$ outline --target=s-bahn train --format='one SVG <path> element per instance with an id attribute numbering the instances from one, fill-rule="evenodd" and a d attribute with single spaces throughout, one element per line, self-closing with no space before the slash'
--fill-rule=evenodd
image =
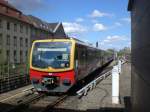
<path id="1" fill-rule="evenodd" d="M 36 90 L 39 92 L 50 92 L 48 93 L 55 92 L 66 92 L 75 84 L 80 80 L 84 78 L 90 73 L 99 67 L 107 63 L 107 62 L 112 60 L 112 55 L 106 54 L 108 53 L 104 51 L 78 40 L 74 39 L 50 39 L 46 40 L 37 40 L 33 42 L 30 55 L 30 78 L 31 82 Z"/>

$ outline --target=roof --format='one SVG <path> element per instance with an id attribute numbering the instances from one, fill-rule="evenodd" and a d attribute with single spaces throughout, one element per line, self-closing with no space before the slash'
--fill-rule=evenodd
<path id="1" fill-rule="evenodd" d="M 26 16 L 28 15 L 25 15 L 20 11 L 10 4 L 9 3 L 8 1 L 4 0 L 0 0 L 0 15 L 2 15 L 14 18 L 15 19 L 19 20 L 23 22 L 25 22 L 32 25 L 37 28 L 43 30 L 53 33 L 55 33 L 62 25 L 62 23 L 48 23 L 42 20 L 37 17 L 30 15 Z"/>
<path id="2" fill-rule="evenodd" d="M 33 26 L 39 29 L 41 29 L 47 31 L 52 32 L 50 26 L 48 25 L 50 24 L 42 20 L 37 17 L 30 15 L 28 15 L 28 18 L 30 22 L 31 22 Z"/>
<path id="3" fill-rule="evenodd" d="M 23 13 L 17 9 L 8 2 L 9 1 L 4 0 L 0 0 L 0 4 L 13 10 L 18 12 Z"/>
<path id="4" fill-rule="evenodd" d="M 58 28 L 60 27 L 61 23 L 49 23 L 42 20 L 37 17 L 30 15 L 28 15 L 28 18 L 33 25 L 34 27 L 44 30 L 49 31 L 53 33 L 55 33 Z"/>
<path id="5" fill-rule="evenodd" d="M 129 0 L 128 3 L 128 9 L 126 10 L 131 11 L 133 6 L 134 0 Z"/>
<path id="6" fill-rule="evenodd" d="M 48 32 L 48 27 L 45 25 L 46 23 L 40 19 L 34 16 L 30 15 L 27 16 L 32 25 L 37 28 L 47 30 Z"/>
<path id="7" fill-rule="evenodd" d="M 48 25 L 52 32 L 53 30 L 54 32 L 54 30 L 58 24 L 59 23 L 48 23 Z"/>
<path id="8" fill-rule="evenodd" d="M 30 23 L 27 18 L 22 12 L 18 10 L 7 2 L 8 1 L 0 0 L 0 14 L 6 16 L 13 18 L 26 23 L 30 24 Z M 5 7 L 8 9 L 3 8 Z"/>
<path id="9" fill-rule="evenodd" d="M 58 23 L 60 22 L 56 23 L 48 23 L 49 28 L 54 34 L 62 24 L 63 23 Z"/>
<path id="10" fill-rule="evenodd" d="M 94 46 L 93 45 L 93 44 L 86 42 L 83 41 L 73 37 L 69 37 L 69 38 L 74 40 L 79 44 L 87 46 L 98 49 L 100 49 Z"/>

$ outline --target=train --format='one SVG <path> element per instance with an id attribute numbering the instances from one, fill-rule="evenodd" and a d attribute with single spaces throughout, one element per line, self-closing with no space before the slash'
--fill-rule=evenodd
<path id="1" fill-rule="evenodd" d="M 70 88 L 78 82 L 82 80 L 92 72 L 99 67 L 100 67 L 112 60 L 113 60 L 113 58 L 112 54 L 108 53 L 105 51 L 98 48 L 94 47 L 91 45 L 76 39 L 71 38 L 69 39 L 55 39 L 37 40 L 32 43 L 32 46 L 30 56 L 30 78 L 31 82 L 35 89 L 39 92 L 46 92 L 51 93 L 56 92 L 63 93 L 67 92 Z"/>

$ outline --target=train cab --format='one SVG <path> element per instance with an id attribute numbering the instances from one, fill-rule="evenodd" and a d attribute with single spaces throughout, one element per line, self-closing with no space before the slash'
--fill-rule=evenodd
<path id="1" fill-rule="evenodd" d="M 73 69 L 74 67 L 74 53 L 75 41 L 70 39 L 54 39 L 50 40 L 39 40 L 34 42 L 32 46 L 30 58 L 30 78 L 31 82 L 33 85 L 37 90 L 37 91 L 56 92 L 64 92 L 68 90 L 75 82 L 75 74 Z"/>

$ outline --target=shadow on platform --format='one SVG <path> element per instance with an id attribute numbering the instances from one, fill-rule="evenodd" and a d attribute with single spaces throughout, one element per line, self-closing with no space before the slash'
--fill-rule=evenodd
<path id="1" fill-rule="evenodd" d="M 53 109 L 48 112 L 124 112 L 124 109 L 108 108 L 101 108 L 99 109 L 91 109 L 83 110 L 79 110 L 65 109 Z"/>
<path id="2" fill-rule="evenodd" d="M 55 108 L 49 109 L 45 112 L 130 112 L 131 103 L 130 102 L 130 98 L 131 97 L 127 96 L 123 98 L 125 99 L 124 100 L 125 108 L 121 108 L 120 106 L 120 108 L 110 107 L 105 108 L 105 107 L 97 109 L 93 109 L 81 110 L 68 109 L 62 108 Z M 23 112 L 38 112 L 40 110 L 44 110 L 45 108 L 39 106 L 31 107 L 27 108 L 29 107 L 24 107 L 24 106 L 21 108 L 17 108 L 20 110 L 16 110 L 14 111 Z M 0 104 L 0 112 L 6 112 L 10 109 L 16 107 L 14 106 L 9 104 L 1 103 Z"/>

